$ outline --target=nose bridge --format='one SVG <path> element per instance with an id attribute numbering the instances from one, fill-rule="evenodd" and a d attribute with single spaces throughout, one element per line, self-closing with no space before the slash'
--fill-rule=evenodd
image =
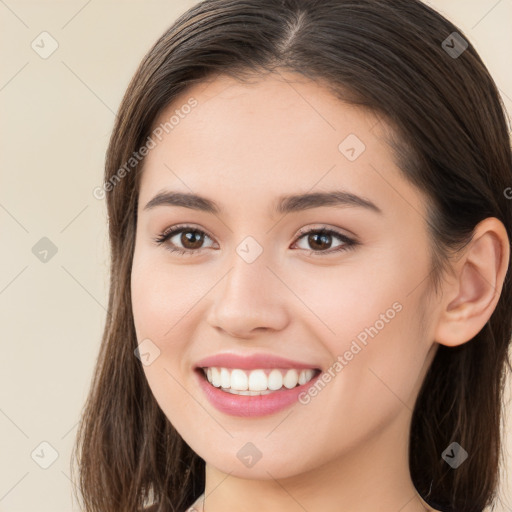
<path id="1" fill-rule="evenodd" d="M 262 302 L 263 297 L 260 295 L 268 295 L 269 289 L 272 285 L 269 278 L 274 277 L 267 267 L 267 265 L 273 265 L 269 259 L 270 251 L 265 251 L 262 245 L 256 241 L 253 237 L 246 237 L 235 249 L 234 253 L 228 258 L 229 272 L 226 276 L 224 285 L 222 287 L 222 296 L 218 300 L 231 301 L 235 302 L 229 306 L 232 307 L 240 301 L 242 306 L 252 304 L 256 305 Z"/>
<path id="2" fill-rule="evenodd" d="M 228 271 L 219 287 L 210 311 L 209 320 L 211 324 L 231 333 L 237 336 L 244 336 L 254 329 L 260 328 L 281 329 L 287 322 L 283 291 L 278 291 L 282 285 L 273 273 L 266 266 L 272 267 L 271 256 L 271 251 L 267 251 L 255 238 L 248 236 L 237 245 L 232 255 L 227 259 Z"/>

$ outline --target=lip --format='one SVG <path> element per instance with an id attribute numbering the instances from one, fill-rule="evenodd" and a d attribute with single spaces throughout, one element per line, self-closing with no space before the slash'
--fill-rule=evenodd
<path id="1" fill-rule="evenodd" d="M 322 374 L 320 370 L 308 383 L 289 389 L 280 390 L 269 394 L 252 396 L 242 395 L 237 395 L 223 391 L 209 383 L 201 368 L 196 368 L 194 372 L 201 388 L 209 401 L 215 408 L 221 412 L 232 416 L 245 417 L 254 417 L 272 414 L 298 403 L 299 395 L 304 392 L 313 385 Z"/>
<path id="2" fill-rule="evenodd" d="M 233 353 L 220 353 L 200 360 L 195 364 L 195 368 L 220 367 L 235 369 L 243 369 L 247 370 L 258 369 L 320 369 L 317 365 L 309 363 L 305 363 L 284 358 L 275 355 L 259 353 L 250 355 L 241 355 Z"/>

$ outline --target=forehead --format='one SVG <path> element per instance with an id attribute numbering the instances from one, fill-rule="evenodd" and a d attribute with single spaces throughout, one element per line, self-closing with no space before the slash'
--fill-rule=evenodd
<path id="1" fill-rule="evenodd" d="M 300 154 L 317 154 L 321 152 L 338 155 L 340 142 L 350 134 L 356 135 L 361 139 L 375 138 L 374 130 L 380 119 L 371 112 L 343 102 L 331 94 L 325 87 L 300 75 L 283 72 L 252 78 L 247 84 L 228 76 L 221 75 L 190 87 L 176 98 L 161 114 L 155 122 L 153 127 L 163 126 L 175 113 L 172 131 L 175 147 L 184 142 L 182 138 L 195 143 L 202 148 L 213 146 L 226 151 L 218 151 L 217 156 L 239 156 L 243 159 L 260 156 L 279 153 L 288 158 Z M 373 151 L 387 151 L 385 144 L 373 144 Z M 192 99 L 197 104 L 192 108 L 187 107 Z"/>
<path id="2" fill-rule="evenodd" d="M 164 109 L 153 125 L 153 130 L 160 128 L 160 139 L 145 159 L 140 189 L 141 203 L 145 203 L 157 192 L 165 188 L 179 189 L 184 192 L 213 193 L 244 205 L 249 200 L 271 200 L 277 195 L 302 191 L 343 188 L 390 203 L 396 202 L 397 194 L 421 206 L 422 196 L 401 177 L 385 137 L 391 134 L 390 128 L 373 113 L 341 101 L 322 85 L 295 74 L 280 73 L 254 78 L 248 84 L 223 75 L 187 88 Z"/>

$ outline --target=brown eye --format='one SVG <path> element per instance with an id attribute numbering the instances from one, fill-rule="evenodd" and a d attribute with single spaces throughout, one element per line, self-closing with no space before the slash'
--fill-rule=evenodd
<path id="1" fill-rule="evenodd" d="M 308 250 L 313 253 L 332 253 L 340 251 L 344 251 L 354 247 L 357 243 L 357 242 L 334 230 L 323 228 L 321 229 L 314 229 L 306 231 L 301 231 L 302 236 L 298 240 L 305 240 L 308 247 L 300 247 L 303 249 Z M 337 239 L 336 238 L 342 242 L 333 248 L 335 249 L 329 250 L 333 244 L 333 239 Z"/>
<path id="2" fill-rule="evenodd" d="M 180 241 L 184 248 L 189 249 L 199 249 L 202 243 L 204 238 L 204 234 L 198 231 L 194 231 L 190 230 L 186 231 L 185 230 L 181 232 Z"/>
<path id="3" fill-rule="evenodd" d="M 176 226 L 171 229 L 166 231 L 154 240 L 158 245 L 164 245 L 166 249 L 173 253 L 192 255 L 200 252 L 207 247 L 204 246 L 205 238 L 212 240 L 210 236 L 202 230 L 188 226 Z M 337 252 L 345 251 L 354 247 L 360 243 L 332 229 L 323 228 L 321 229 L 303 230 L 298 240 L 305 240 L 308 247 L 298 247 L 309 251 L 311 254 L 329 254 Z M 332 249 L 333 239 L 337 239 L 341 242 Z"/>
<path id="4" fill-rule="evenodd" d="M 205 238 L 211 238 L 203 231 L 195 228 L 184 226 L 177 226 L 163 233 L 154 240 L 159 245 L 164 245 L 167 250 L 181 254 L 192 254 L 200 252 L 204 248 L 203 246 Z"/>
<path id="5" fill-rule="evenodd" d="M 328 249 L 332 244 L 331 235 L 324 233 L 315 233 L 307 235 L 308 244 L 309 243 L 313 250 L 317 250 Z"/>

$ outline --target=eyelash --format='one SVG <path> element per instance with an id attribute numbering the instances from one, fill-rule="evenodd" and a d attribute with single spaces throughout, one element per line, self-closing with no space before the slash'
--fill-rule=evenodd
<path id="1" fill-rule="evenodd" d="M 298 231 L 300 236 L 296 239 L 298 241 L 311 233 L 317 233 L 323 235 L 332 235 L 339 238 L 344 244 L 332 250 L 321 251 L 309 250 L 310 254 L 315 255 L 330 254 L 347 251 L 356 247 L 360 243 L 355 240 L 349 238 L 341 233 L 326 227 L 314 229 L 302 229 Z M 175 235 L 182 232 L 191 232 L 203 234 L 211 238 L 209 234 L 202 230 L 188 225 L 179 225 L 163 232 L 153 240 L 158 245 L 163 245 L 164 243 Z M 195 250 L 191 249 L 182 249 L 170 246 L 164 248 L 172 253 L 176 253 L 180 255 L 190 255 L 199 253 L 206 247 Z"/>

